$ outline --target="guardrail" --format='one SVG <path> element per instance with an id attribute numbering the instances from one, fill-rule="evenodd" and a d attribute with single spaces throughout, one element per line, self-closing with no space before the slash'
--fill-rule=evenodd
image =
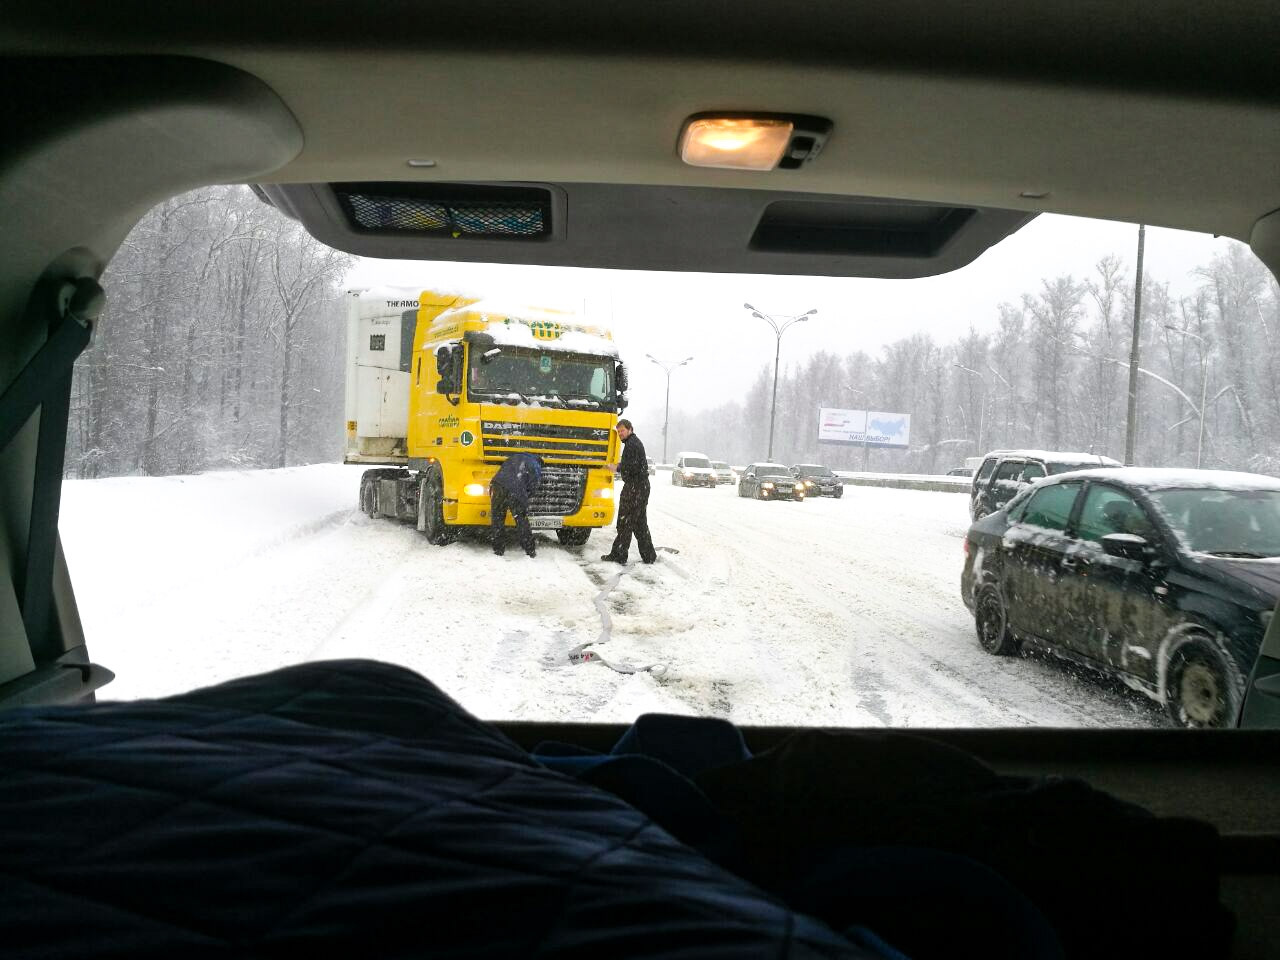
<path id="1" fill-rule="evenodd" d="M 970 478 L 958 477 L 900 474 L 880 474 L 836 471 L 836 476 L 846 485 L 882 487 L 942 492 L 969 493 L 971 489 L 971 482 Z"/>

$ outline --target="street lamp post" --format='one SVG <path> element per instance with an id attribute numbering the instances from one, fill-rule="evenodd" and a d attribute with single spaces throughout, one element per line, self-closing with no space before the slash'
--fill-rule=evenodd
<path id="1" fill-rule="evenodd" d="M 646 353 L 647 358 L 664 370 L 667 379 L 666 390 L 666 400 L 664 418 L 663 438 L 664 442 L 663 453 L 663 464 L 669 462 L 667 457 L 669 416 L 670 379 L 673 370 L 690 362 L 694 357 L 688 357 L 681 361 L 668 363 L 661 361 Z"/>
<path id="2" fill-rule="evenodd" d="M 1203 337 L 1185 330 L 1166 324 L 1165 329 L 1196 340 L 1200 343 L 1200 362 L 1202 378 L 1202 390 L 1201 403 L 1198 411 L 1199 415 L 1199 430 L 1197 448 L 1197 458 L 1196 467 L 1201 468 L 1203 443 L 1205 428 L 1205 420 L 1207 397 L 1208 369 L 1207 364 L 1207 345 Z"/>
<path id="3" fill-rule="evenodd" d="M 774 330 L 776 338 L 775 361 L 775 371 L 773 384 L 769 440 L 768 447 L 768 459 L 773 460 L 773 446 L 776 415 L 776 397 L 780 356 L 780 345 L 782 334 L 794 324 L 806 321 L 808 317 L 816 314 L 818 310 L 812 309 L 803 314 L 775 318 L 758 310 L 748 303 L 744 303 L 744 308 L 752 312 L 752 316 L 766 321 Z"/>

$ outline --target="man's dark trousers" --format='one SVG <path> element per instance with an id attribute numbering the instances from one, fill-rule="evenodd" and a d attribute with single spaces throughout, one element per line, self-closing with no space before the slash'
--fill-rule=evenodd
<path id="1" fill-rule="evenodd" d="M 535 551 L 535 539 L 527 515 L 528 502 L 512 495 L 504 486 L 495 485 L 492 489 L 490 519 L 493 549 L 496 554 L 503 555 L 505 547 L 505 520 L 508 509 L 513 516 L 521 545 L 525 552 L 532 555 Z"/>
<path id="2" fill-rule="evenodd" d="M 647 521 L 647 504 L 650 493 L 650 485 L 647 478 L 626 480 L 619 501 L 619 509 L 617 523 L 617 534 L 610 553 L 616 559 L 626 561 L 634 533 L 642 562 L 651 563 L 656 560 L 656 552 L 653 545 Z"/>

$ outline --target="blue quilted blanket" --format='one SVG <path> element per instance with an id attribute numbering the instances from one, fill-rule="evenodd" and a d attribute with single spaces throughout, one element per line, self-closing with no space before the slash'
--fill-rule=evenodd
<path id="1" fill-rule="evenodd" d="M 816 920 L 793 910 L 678 841 L 636 809 L 608 792 L 542 766 L 493 728 L 473 718 L 430 683 L 405 669 L 372 662 L 344 661 L 299 666 L 162 700 L 12 711 L 0 717 L 0 926 L 7 957 L 157 958 L 186 960 L 203 957 L 571 957 L 596 958 L 863 957 L 872 955 Z"/>

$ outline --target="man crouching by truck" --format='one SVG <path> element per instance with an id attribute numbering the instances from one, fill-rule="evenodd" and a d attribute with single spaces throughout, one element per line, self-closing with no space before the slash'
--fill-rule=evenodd
<path id="1" fill-rule="evenodd" d="M 490 489 L 491 504 L 490 517 L 493 552 L 500 557 L 505 553 L 505 526 L 506 516 L 509 510 L 515 522 L 521 546 L 530 558 L 536 555 L 535 539 L 527 516 L 529 502 L 537 490 L 542 474 L 542 461 L 537 455 L 518 453 L 507 458 L 491 482 Z"/>

